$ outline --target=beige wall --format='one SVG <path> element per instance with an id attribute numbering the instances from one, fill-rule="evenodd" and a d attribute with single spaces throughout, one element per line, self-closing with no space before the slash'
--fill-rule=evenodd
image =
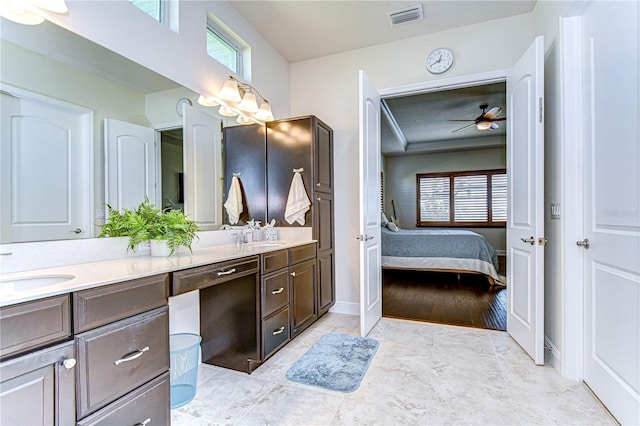
<path id="1" fill-rule="evenodd" d="M 385 213 L 391 213 L 391 200 L 395 200 L 397 214 L 402 228 L 409 229 L 416 229 L 416 174 L 427 173 L 478 170 L 502 169 L 506 167 L 506 150 L 494 148 L 470 151 L 435 153 L 405 156 L 386 157 L 385 182 Z M 506 246 L 506 233 L 504 228 L 469 228 L 485 237 L 496 250 L 504 250 Z"/>

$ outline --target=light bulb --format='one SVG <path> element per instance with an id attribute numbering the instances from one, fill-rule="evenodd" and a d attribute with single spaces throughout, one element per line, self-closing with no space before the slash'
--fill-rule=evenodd
<path id="1" fill-rule="evenodd" d="M 273 121 L 274 119 L 270 105 L 266 102 L 265 102 L 260 105 L 260 106 L 256 114 L 256 118 L 266 122 Z"/>
<path id="2" fill-rule="evenodd" d="M 36 25 L 42 23 L 45 18 L 37 14 L 28 9 L 26 3 L 22 1 L 8 0 L 0 0 L 0 16 L 17 23 L 27 25 Z"/>
<path id="3" fill-rule="evenodd" d="M 224 116 L 228 117 L 232 117 L 238 115 L 238 113 L 234 110 L 224 105 L 221 105 L 219 109 L 219 113 Z"/>
<path id="4" fill-rule="evenodd" d="M 253 121 L 245 116 L 241 114 L 239 114 L 237 119 L 236 122 L 240 124 L 246 125 L 247 124 L 251 124 Z"/>
<path id="5" fill-rule="evenodd" d="M 206 97 L 202 95 L 200 95 L 198 99 L 198 103 L 201 105 L 209 107 L 213 107 L 219 105 L 214 99 L 213 97 Z"/>
<path id="6" fill-rule="evenodd" d="M 257 113 L 258 109 L 256 97 L 252 92 L 246 92 L 242 100 L 238 106 L 238 108 L 244 111 L 251 113 Z"/>
<path id="7" fill-rule="evenodd" d="M 482 122 L 477 123 L 477 129 L 480 130 L 487 130 L 487 129 L 491 128 L 491 122 L 489 121 L 480 121 Z"/>
<path id="8" fill-rule="evenodd" d="M 218 98 L 232 102 L 240 102 L 241 98 L 238 89 L 237 83 L 233 80 L 230 79 L 226 81 L 218 94 Z"/>

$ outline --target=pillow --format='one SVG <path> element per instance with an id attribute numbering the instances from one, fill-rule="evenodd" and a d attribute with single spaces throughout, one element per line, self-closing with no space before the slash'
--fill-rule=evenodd
<path id="1" fill-rule="evenodd" d="M 381 210 L 381 226 L 386 227 L 388 225 L 389 221 L 384 212 L 384 211 Z"/>
<path id="2" fill-rule="evenodd" d="M 393 222 L 389 222 L 387 225 L 387 227 L 390 231 L 397 232 L 399 231 L 399 227 L 395 224 Z"/>

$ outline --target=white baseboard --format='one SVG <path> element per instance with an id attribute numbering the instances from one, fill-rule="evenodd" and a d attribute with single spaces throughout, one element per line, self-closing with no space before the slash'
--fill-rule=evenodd
<path id="1" fill-rule="evenodd" d="M 333 307 L 331 307 L 329 312 L 336 313 L 352 315 L 360 315 L 360 307 L 359 303 L 351 302 L 344 302 L 336 301 Z"/>
<path id="2" fill-rule="evenodd" d="M 544 339 L 545 353 L 545 364 L 549 364 L 555 368 L 561 375 L 562 373 L 562 357 L 560 352 L 550 339 L 546 335 Z"/>

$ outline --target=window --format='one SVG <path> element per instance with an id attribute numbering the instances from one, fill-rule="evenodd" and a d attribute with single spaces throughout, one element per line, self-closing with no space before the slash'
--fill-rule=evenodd
<path id="1" fill-rule="evenodd" d="M 159 22 L 163 22 L 162 16 L 163 10 L 163 4 L 162 0 L 129 0 L 129 2 L 138 8 L 152 17 Z"/>
<path id="2" fill-rule="evenodd" d="M 237 75 L 242 75 L 242 49 L 238 43 L 225 31 L 210 21 L 207 26 L 207 51 L 208 55 L 227 67 Z"/>
<path id="3" fill-rule="evenodd" d="M 505 226 L 507 211 L 507 183 L 505 170 L 491 170 L 487 171 L 423 174 L 417 174 L 417 206 L 418 226 Z"/>

